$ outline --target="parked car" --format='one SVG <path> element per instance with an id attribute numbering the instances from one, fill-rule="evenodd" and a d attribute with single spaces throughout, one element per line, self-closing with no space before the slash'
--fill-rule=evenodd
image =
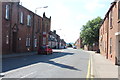
<path id="1" fill-rule="evenodd" d="M 38 53 L 39 54 L 43 54 L 47 55 L 48 54 L 52 54 L 53 53 L 52 49 L 48 46 L 41 46 L 40 48 L 39 46 Z"/>
<path id="2" fill-rule="evenodd" d="M 73 49 L 76 49 L 76 46 L 73 46 Z"/>

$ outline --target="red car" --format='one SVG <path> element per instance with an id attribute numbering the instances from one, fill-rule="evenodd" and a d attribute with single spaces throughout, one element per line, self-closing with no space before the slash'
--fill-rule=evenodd
<path id="1" fill-rule="evenodd" d="M 38 53 L 39 54 L 43 54 L 47 55 L 48 54 L 52 54 L 53 51 L 52 50 L 49 46 L 41 46 L 40 48 L 39 46 Z"/>

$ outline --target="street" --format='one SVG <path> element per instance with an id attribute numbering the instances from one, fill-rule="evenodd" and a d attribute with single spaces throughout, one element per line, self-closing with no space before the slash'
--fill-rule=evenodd
<path id="1" fill-rule="evenodd" d="M 90 54 L 88 52 L 78 49 L 80 50 L 69 48 L 67 49 L 63 49 L 58 51 L 60 52 L 56 52 L 51 55 L 40 55 L 24 56 L 11 58 L 7 58 L 3 59 L 3 63 L 2 68 L 3 66 L 3 73 L 6 75 L 2 78 L 86 78 L 88 71 L 88 66 L 89 58 Z"/>

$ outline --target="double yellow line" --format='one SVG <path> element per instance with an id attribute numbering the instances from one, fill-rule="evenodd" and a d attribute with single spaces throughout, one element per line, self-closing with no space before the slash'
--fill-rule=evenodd
<path id="1" fill-rule="evenodd" d="M 89 58 L 88 65 L 87 77 L 86 75 L 87 80 L 90 78 L 91 74 L 90 75 L 91 71 L 91 61 Z"/>
<path id="2" fill-rule="evenodd" d="M 92 59 L 91 54 L 88 62 L 88 68 L 86 78 L 86 80 L 93 80 L 93 77 L 91 75 L 91 71 L 92 73 L 91 68 Z"/>

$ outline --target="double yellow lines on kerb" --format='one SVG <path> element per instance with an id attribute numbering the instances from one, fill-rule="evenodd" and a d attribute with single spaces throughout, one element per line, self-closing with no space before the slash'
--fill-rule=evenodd
<path id="1" fill-rule="evenodd" d="M 93 77 L 91 75 L 91 71 L 92 73 L 91 68 L 92 59 L 91 54 L 88 62 L 88 68 L 86 78 L 86 80 L 93 80 Z"/>

